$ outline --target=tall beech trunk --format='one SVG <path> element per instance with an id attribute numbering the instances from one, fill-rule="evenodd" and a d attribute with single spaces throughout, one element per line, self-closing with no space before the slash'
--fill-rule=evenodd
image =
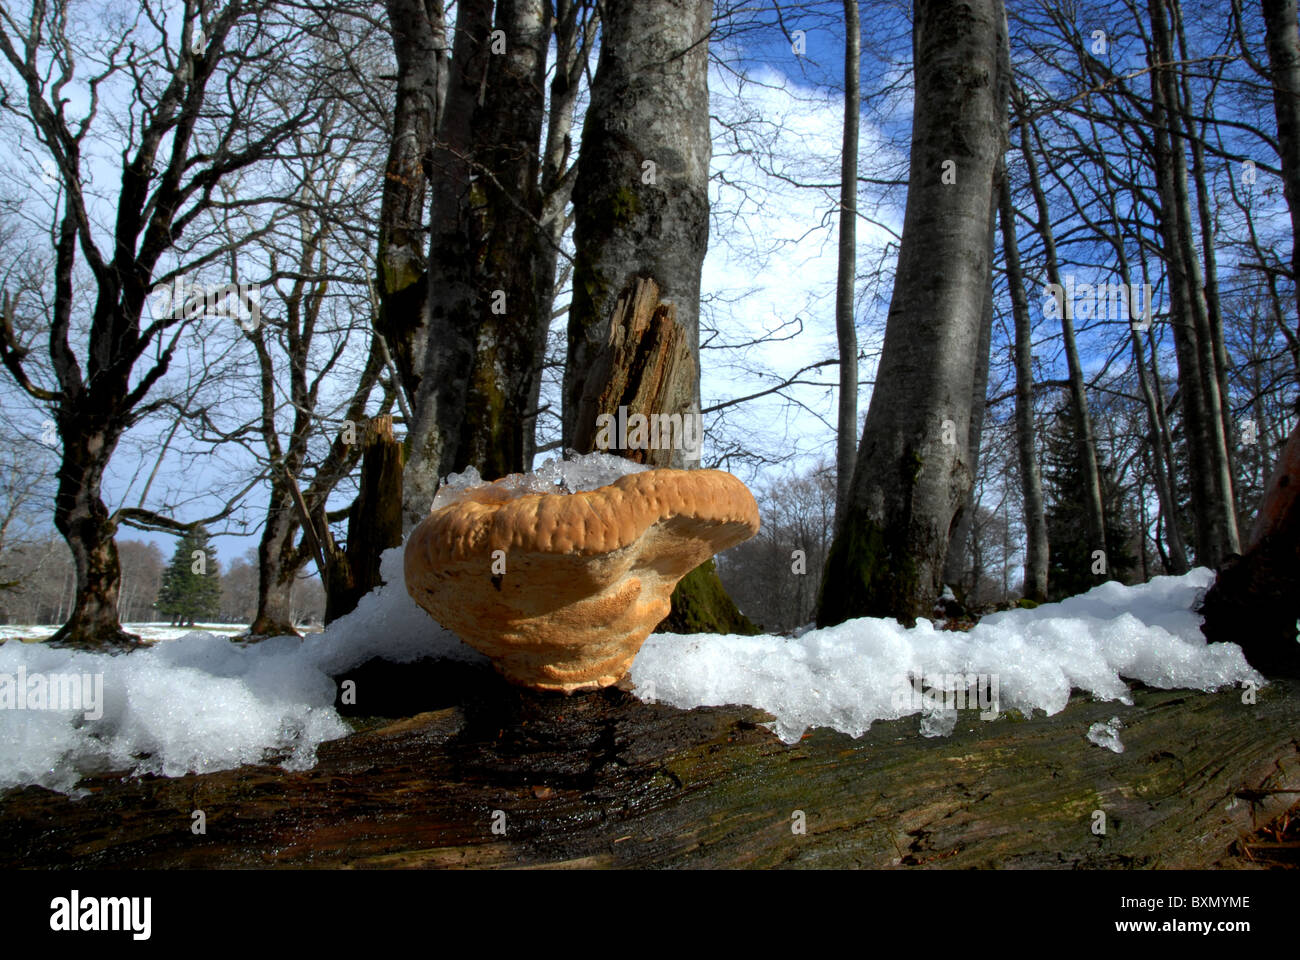
<path id="1" fill-rule="evenodd" d="M 1163 411 L 1156 394 L 1160 384 L 1153 385 L 1144 360 L 1144 353 L 1139 333 L 1135 330 L 1130 330 L 1133 357 L 1148 418 L 1155 484 L 1161 512 L 1166 522 L 1168 550 L 1162 552 L 1170 573 L 1181 575 L 1189 571 L 1186 552 L 1178 517 L 1178 504 L 1171 463 L 1167 460 L 1163 434 L 1167 428 L 1163 421 Z"/>
<path id="2" fill-rule="evenodd" d="M 1234 476 L 1232 439 L 1234 431 L 1229 403 L 1228 359 L 1223 331 L 1222 313 L 1218 290 L 1217 259 L 1211 197 L 1205 159 L 1203 122 L 1201 131 L 1196 130 L 1189 72 L 1185 70 L 1180 75 L 1178 110 L 1192 158 L 1192 176 L 1196 194 L 1196 205 L 1200 235 L 1200 253 L 1204 267 L 1203 281 L 1200 285 L 1214 364 L 1217 392 L 1221 399 L 1220 414 L 1229 476 Z M 1181 60 L 1189 61 L 1180 0 L 1170 0 L 1170 8 L 1178 40 Z"/>
<path id="3" fill-rule="evenodd" d="M 1273 84 L 1273 100 L 1278 129 L 1278 138 L 1284 193 L 1288 205 L 1293 231 L 1292 278 L 1300 278 L 1300 30 L 1297 26 L 1297 0 L 1262 0 L 1266 42 Z M 1300 307 L 1300 282 L 1296 282 L 1297 303 Z"/>
<path id="4" fill-rule="evenodd" d="M 474 465 L 487 480 L 522 470 L 533 422 L 534 378 L 540 374 L 540 351 L 549 322 L 539 175 L 547 42 L 551 23 L 540 0 L 501 0 L 494 20 L 491 0 L 460 0 L 447 96 L 431 162 L 432 188 L 424 369 L 414 404 L 404 479 L 404 522 L 408 530 L 428 511 L 440 478 Z"/>
<path id="5" fill-rule="evenodd" d="M 1160 506 L 1160 518 L 1164 518 L 1167 531 L 1168 551 L 1160 539 L 1160 525 L 1158 521 L 1155 540 L 1161 559 L 1167 571 L 1176 574 L 1186 573 L 1190 569 L 1181 528 L 1172 449 L 1155 360 L 1156 347 L 1152 340 L 1152 370 L 1147 369 L 1138 318 L 1130 316 L 1130 337 L 1134 362 L 1147 415 L 1154 481 Z M 1124 244 L 1116 243 L 1114 248 L 1118 262 L 1118 271 L 1123 289 L 1134 290 L 1132 269 Z M 1107 206 L 1111 223 L 1119 224 L 1121 220 L 1115 199 L 1115 191 L 1107 193 Z M 1121 183 L 1107 164 L 1104 168 L 1109 182 L 1119 190 Z M 1145 538 L 1142 537 L 1144 578 L 1146 579 Z M 1143 310 L 1149 314 L 1152 310 L 1151 304 L 1143 302 Z M 1147 270 L 1142 259 L 1142 273 L 1145 280 Z M 1145 514 L 1145 499 L 1139 499 Z M 1146 324 L 1148 340 L 1153 338 Z M 1141 528 L 1146 529 L 1145 519 Z"/>
<path id="6" fill-rule="evenodd" d="M 700 274 L 708 239 L 708 172 L 711 150 L 708 116 L 707 46 L 712 0 L 613 0 L 605 5 L 600 55 L 584 125 L 574 196 L 576 262 L 568 327 L 568 354 L 564 377 L 563 436 L 568 447 L 579 431 L 578 412 L 591 375 L 593 357 L 604 349 L 617 299 L 635 277 L 654 279 L 664 301 L 672 303 L 689 353 L 697 356 Z M 681 409 L 656 411 L 662 414 L 700 414 L 698 369 L 688 386 L 689 399 Z M 680 449 L 673 456 L 673 466 L 688 466 L 688 459 Z"/>
<path id="7" fill-rule="evenodd" d="M 861 45 L 858 0 L 843 0 L 846 33 L 844 70 L 845 96 L 842 143 L 839 224 L 839 253 L 835 310 L 837 337 L 840 357 L 837 432 L 836 527 L 844 515 L 852 484 L 852 475 L 856 451 L 858 375 L 854 293 L 856 277 L 857 177 L 860 113 L 860 57 Z"/>
<path id="8" fill-rule="evenodd" d="M 986 406 L 993 314 L 993 292 L 991 282 L 981 314 L 971 393 L 971 408 L 967 444 L 972 481 L 978 474 Z M 957 517 L 950 540 L 942 578 L 944 583 L 956 587 L 962 599 L 977 586 L 982 561 L 970 539 L 977 507 L 973 481 Z M 995 224 L 995 212 L 990 212 L 988 254 L 992 265 Z"/>
<path id="9" fill-rule="evenodd" d="M 1192 238 L 1184 147 L 1176 112 L 1179 100 L 1174 72 L 1157 67 L 1150 75 L 1155 120 L 1155 174 L 1160 200 L 1160 224 L 1169 279 L 1172 323 L 1183 403 L 1183 418 L 1188 447 L 1198 563 L 1217 567 L 1229 555 L 1239 550 L 1234 500 L 1214 342 L 1202 289 L 1200 270 Z M 1173 63 L 1174 57 L 1164 0 L 1148 0 L 1153 42 L 1152 57 L 1162 63 Z"/>
<path id="10" fill-rule="evenodd" d="M 1011 188 L 1004 164 L 999 183 L 999 218 L 1014 323 L 1015 407 L 1016 436 L 1026 540 L 1023 597 L 1041 604 L 1047 600 L 1049 551 L 1041 476 L 1035 443 L 1035 424 L 1033 400 L 1032 329 L 1019 252 Z"/>
<path id="11" fill-rule="evenodd" d="M 530 448 L 535 416 L 533 412 L 550 313 L 554 264 L 541 220 L 543 209 L 540 160 L 545 99 L 545 79 L 550 22 L 541 0 L 497 0 L 495 28 L 505 36 L 505 51 L 491 54 L 482 110 L 475 123 L 481 143 L 475 187 L 482 192 L 483 224 L 479 288 L 484 307 L 478 316 L 473 369 L 460 426 L 457 457 L 444 460 L 443 471 L 473 464 L 487 480 L 526 470 L 525 451 Z"/>
<path id="12" fill-rule="evenodd" d="M 565 446 L 588 453 L 600 438 L 595 417 L 627 407 L 627 413 L 699 419 L 698 316 L 700 274 L 708 240 L 707 176 L 711 150 L 708 116 L 707 57 L 712 0 L 613 0 L 604 7 L 600 56 L 584 126 L 574 196 L 576 262 L 569 319 L 563 414 Z M 680 632 L 756 632 L 727 595 L 710 561 L 688 574 L 673 593 L 671 614 L 659 628 Z M 660 467 L 698 466 L 699 449 L 678 441 L 668 450 L 625 449 L 617 451 Z"/>
<path id="13" fill-rule="evenodd" d="M 1005 141 L 1007 37 L 1004 11 L 1000 0 L 978 0 L 958 7 L 935 0 L 917 0 L 914 6 L 915 95 L 908 197 L 897 271 L 886 329 L 884 347 L 857 457 L 848 513 L 832 544 L 822 582 L 817 621 L 820 627 L 863 615 L 892 616 L 908 622 L 928 614 L 936 597 L 953 525 L 972 481 L 968 450 L 972 387 L 980 324 L 990 284 L 989 222 L 998 163 Z"/>
<path id="14" fill-rule="evenodd" d="M 1038 232 L 1042 238 L 1048 283 L 1063 291 L 1059 306 L 1060 320 L 1070 393 L 1070 408 L 1076 447 L 1076 457 L 1084 482 L 1083 498 L 1087 534 L 1090 552 L 1107 549 L 1103 500 L 1094 433 L 1089 409 L 1073 320 L 1073 284 L 1064 285 L 1058 261 L 1049 205 L 1038 175 L 1037 162 L 1031 149 L 1030 136 L 1038 140 L 1039 154 L 1046 155 L 1036 129 L 1026 113 L 1020 110 L 1017 98 L 1017 111 L 1024 126 L 1021 145 L 1028 173 L 1030 189 L 1035 202 Z"/>
<path id="15" fill-rule="evenodd" d="M 409 406 L 414 403 L 424 366 L 427 265 L 423 229 L 433 144 L 440 120 L 449 71 L 445 32 L 445 14 L 443 0 L 386 0 L 398 72 L 392 139 L 385 171 L 379 226 L 376 291 L 379 304 L 375 327 L 385 339 Z"/>

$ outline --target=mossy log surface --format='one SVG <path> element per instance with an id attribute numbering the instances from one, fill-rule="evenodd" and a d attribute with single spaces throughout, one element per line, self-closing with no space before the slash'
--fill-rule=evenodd
<path id="1" fill-rule="evenodd" d="M 761 726 L 765 714 L 746 707 L 683 710 L 638 701 L 619 688 L 576 697 L 536 696 L 507 687 L 484 669 L 445 668 L 409 684 L 403 708 L 455 695 L 457 702 L 394 721 L 365 720 L 356 734 L 322 745 L 316 767 L 298 773 L 267 765 L 171 779 L 100 777 L 84 781 L 91 794 L 77 801 L 32 786 L 0 796 L 0 864 L 6 867 L 350 867 L 917 867 L 1191 868 L 1239 864 L 1229 855 L 1234 842 L 1293 803 L 1300 787 L 1300 686 L 1287 680 L 1260 690 L 1256 704 L 1243 704 L 1240 690 L 1214 694 L 1138 689 L 1133 708 L 1077 696 L 1057 716 L 985 721 L 965 710 L 951 737 L 919 737 L 916 717 L 876 724 L 860 740 L 822 729 L 787 747 Z M 1125 752 L 1117 755 L 1084 739 L 1090 723 L 1122 715 Z M 370 668 L 362 692 L 393 673 Z M 206 835 L 191 832 L 195 809 L 206 815 Z M 1106 813 L 1106 834 L 1093 833 L 1095 810 Z M 795 810 L 804 812 L 806 834 L 794 833 Z"/>

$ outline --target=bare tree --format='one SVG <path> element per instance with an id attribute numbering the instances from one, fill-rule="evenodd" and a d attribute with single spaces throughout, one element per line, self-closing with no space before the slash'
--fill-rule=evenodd
<path id="1" fill-rule="evenodd" d="M 839 254 L 836 297 L 836 328 L 840 356 L 837 436 L 836 526 L 844 514 L 850 493 L 856 451 L 858 356 L 854 295 L 857 267 L 856 251 L 858 148 L 861 103 L 860 98 L 861 46 L 858 0 L 844 0 L 844 17 L 846 33 L 844 65 L 845 91 L 839 222 Z"/>
<path id="2" fill-rule="evenodd" d="M 902 243 L 881 360 L 858 454 L 849 511 L 831 549 L 822 583 L 817 622 L 823 626 L 861 615 L 893 616 L 907 621 L 928 614 L 938 592 L 952 526 L 972 481 L 967 443 L 980 327 L 990 287 L 989 240 L 997 165 L 1005 144 L 1007 38 L 1004 12 L 999 0 L 985 0 L 960 7 L 922 0 L 914 8 L 915 90 L 910 177 Z"/>
<path id="3" fill-rule="evenodd" d="M 272 155 L 290 132 L 310 119 L 320 106 L 316 80 L 299 68 L 284 35 L 292 32 L 273 1 L 234 3 L 215 9 L 199 0 L 185 0 L 177 17 L 146 1 L 122 23 L 104 23 L 105 47 L 87 47 L 69 20 L 73 8 L 61 0 L 31 0 L 25 16 L 0 8 L 0 51 L 16 80 L 4 82 L 0 102 L 24 118 L 53 163 L 60 192 L 51 226 L 54 251 L 53 298 L 48 354 L 54 382 L 42 386 L 28 368 L 32 347 L 18 340 L 7 319 L 0 357 L 12 378 L 30 397 L 50 406 L 62 445 L 54 523 L 74 554 L 77 576 L 77 604 L 54 640 L 87 647 L 131 646 L 136 641 L 118 625 L 120 566 L 113 535 L 123 521 L 181 530 L 186 525 L 141 507 L 109 512 L 102 497 L 103 474 L 125 431 L 159 407 L 150 391 L 168 371 L 183 330 L 198 318 L 184 309 L 164 311 L 150 322 L 144 315 L 151 288 L 184 278 L 223 255 L 222 245 L 180 244 L 182 235 L 201 229 L 215 205 L 215 188 L 223 179 Z M 114 97 L 109 122 L 122 132 L 120 181 L 110 217 L 103 218 L 84 187 L 92 129 L 101 117 L 101 88 L 120 83 L 127 88 Z M 79 120 L 70 115 L 64 93 L 74 81 L 85 84 L 88 106 Z M 296 88 L 295 108 L 284 112 L 266 93 L 278 84 Z M 73 332 L 82 322 L 76 305 L 93 302 L 84 339 Z M 81 289 L 75 268 L 79 256 L 90 270 L 89 290 Z M 266 203 L 266 196 L 235 200 L 244 207 Z M 112 224 L 108 238 L 99 235 L 105 218 Z"/>

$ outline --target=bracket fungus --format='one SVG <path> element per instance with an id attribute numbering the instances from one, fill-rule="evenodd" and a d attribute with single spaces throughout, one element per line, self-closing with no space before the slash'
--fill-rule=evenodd
<path id="1" fill-rule="evenodd" d="M 567 493 L 538 493 L 518 489 L 518 475 L 462 491 L 456 500 L 433 510 L 412 532 L 403 555 L 407 592 L 440 623 L 490 658 L 509 682 L 536 689 L 569 693 L 611 686 L 626 674 L 641 645 L 669 611 L 672 591 L 683 577 L 714 554 L 752 537 L 759 529 L 758 507 L 746 486 L 731 474 L 714 470 L 657 469 L 628 474 L 598 489 Z"/>

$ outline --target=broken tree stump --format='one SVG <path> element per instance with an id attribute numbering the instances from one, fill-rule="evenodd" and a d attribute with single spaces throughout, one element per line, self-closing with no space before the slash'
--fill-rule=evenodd
<path id="1" fill-rule="evenodd" d="M 698 466 L 703 421 L 697 407 L 697 366 L 684 330 L 677 321 L 674 304 L 661 301 L 659 287 L 651 277 L 634 277 L 617 298 L 603 347 L 594 354 L 574 420 L 572 447 L 582 454 L 600 449 L 655 468 Z M 760 631 L 736 606 L 725 589 L 711 560 L 687 574 L 672 593 L 670 614 L 656 629 L 663 632 L 755 635 Z M 600 417 L 611 417 L 616 428 L 605 438 L 599 428 Z M 638 437 L 632 417 L 647 418 Z"/>
<path id="2" fill-rule="evenodd" d="M 79 801 L 35 787 L 8 791 L 0 800 L 0 864 L 7 867 L 643 867 L 1208 867 L 1229 862 L 1232 844 L 1294 802 L 1300 787 L 1300 690 L 1288 680 L 1265 687 L 1249 705 L 1238 690 L 1213 694 L 1137 689 L 1132 708 L 1079 696 L 1055 717 L 984 722 L 964 711 L 952 736 L 927 740 L 917 734 L 917 717 L 875 724 L 860 740 L 822 729 L 787 747 L 760 725 L 765 715 L 751 708 L 723 707 L 687 711 L 639 701 L 618 688 L 572 697 L 538 695 L 508 687 L 483 667 L 370 664 L 364 690 L 387 678 L 402 677 L 402 709 L 427 708 L 416 715 L 374 725 L 321 747 L 317 766 L 301 773 L 265 765 L 177 779 L 98 777 L 83 782 L 91 794 Z M 1117 754 L 1086 741 L 1088 726 L 1121 714 L 1125 752 Z M 191 833 L 192 811 L 205 810 L 207 835 Z M 1093 833 L 1097 810 L 1105 814 L 1105 834 Z M 807 833 L 791 830 L 801 810 Z"/>
<path id="3" fill-rule="evenodd" d="M 361 598 L 381 584 L 380 561 L 383 551 L 402 544 L 402 522 L 401 501 L 404 454 L 403 446 L 394 436 L 392 415 L 381 415 L 370 419 L 366 426 L 358 494 L 348 510 L 346 547 L 344 551 L 332 550 L 327 561 L 330 566 L 325 618 L 327 624 L 353 611 Z"/>

